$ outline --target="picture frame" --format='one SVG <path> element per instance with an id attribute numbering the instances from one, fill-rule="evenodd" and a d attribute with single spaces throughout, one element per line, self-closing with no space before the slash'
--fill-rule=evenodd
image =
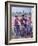
<path id="1" fill-rule="evenodd" d="M 37 3 L 30 3 L 30 2 L 15 2 L 15 1 L 7 1 L 5 2 L 5 44 L 9 45 L 10 44 L 36 43 L 37 42 Z M 27 28 L 28 26 L 26 27 L 26 25 L 28 25 L 28 23 L 30 23 L 30 25 L 29 28 Z M 17 20 L 15 21 L 15 18 L 17 18 Z M 18 32 L 18 28 L 20 32 Z M 21 25 L 21 23 L 24 23 Z M 15 26 L 15 25 L 18 25 L 18 26 Z M 26 30 L 26 28 L 29 30 Z M 17 23 L 15 22 L 18 21 Z M 25 18 L 23 19 L 23 17 Z M 27 19 L 27 21 L 25 19 Z M 27 24 L 25 25 L 25 23 Z M 22 32 L 23 29 L 23 32 Z M 33 20 L 31 21 L 31 20 Z M 30 18 L 30 19 L 29 19 Z M 22 19 L 23 19 L 23 20 Z M 21 20 L 22 20 L 22 21 Z M 31 23 L 30 22 L 31 22 Z M 19 24 L 18 24 L 19 23 Z M 21 26 L 20 25 L 21 25 Z M 20 28 L 19 28 L 20 27 Z M 21 30 L 21 31 L 20 30 Z M 20 33 L 20 34 L 19 34 Z"/>

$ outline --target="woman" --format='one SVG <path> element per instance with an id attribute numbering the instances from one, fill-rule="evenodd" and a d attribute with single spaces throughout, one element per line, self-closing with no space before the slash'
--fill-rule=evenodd
<path id="1" fill-rule="evenodd" d="M 18 16 L 15 16 L 15 22 L 14 26 L 15 26 L 14 30 L 16 34 L 16 37 L 19 37 L 20 35 L 20 30 L 19 21 Z"/>

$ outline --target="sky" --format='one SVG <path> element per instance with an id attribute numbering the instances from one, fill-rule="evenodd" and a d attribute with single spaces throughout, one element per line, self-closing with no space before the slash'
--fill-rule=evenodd
<path id="1" fill-rule="evenodd" d="M 11 7 L 12 13 L 15 12 L 15 13 L 18 12 L 22 12 L 23 14 L 23 11 L 27 13 L 32 12 L 32 8 L 26 7 Z"/>

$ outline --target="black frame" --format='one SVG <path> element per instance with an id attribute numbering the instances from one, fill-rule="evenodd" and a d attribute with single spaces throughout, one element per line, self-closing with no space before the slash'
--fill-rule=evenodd
<path id="1" fill-rule="evenodd" d="M 31 43 L 36 43 L 37 41 L 37 3 L 34 3 L 30 2 L 32 3 L 28 2 L 18 2 L 10 1 L 6 1 L 5 4 L 5 43 L 6 45 L 11 44 L 20 44 Z M 36 41 L 27 42 L 23 42 L 15 43 L 8 43 L 8 5 L 7 7 L 8 3 L 15 3 L 26 4 L 31 4 L 36 5 Z M 11 7 L 12 5 L 10 5 L 10 11 L 11 11 Z M 16 4 L 15 6 L 17 6 Z M 27 7 L 29 7 L 28 5 Z M 7 23 L 7 27 L 6 25 Z M 14 6 L 15 5 L 13 5 L 13 6 Z M 23 6 L 22 5 L 22 7 L 23 7 Z M 24 7 L 25 7 L 25 6 L 24 5 Z M 10 18 L 11 20 L 11 17 Z M 10 13 L 11 13 L 11 12 L 10 12 Z"/>

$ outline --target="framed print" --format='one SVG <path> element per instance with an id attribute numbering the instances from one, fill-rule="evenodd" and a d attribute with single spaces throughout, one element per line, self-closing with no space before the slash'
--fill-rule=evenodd
<path id="1" fill-rule="evenodd" d="M 13 44 L 26 43 L 36 43 L 37 41 L 37 3 L 32 3 L 28 2 L 30 3 L 26 2 L 16 2 L 8 1 L 6 2 L 5 3 L 5 44 Z"/>

